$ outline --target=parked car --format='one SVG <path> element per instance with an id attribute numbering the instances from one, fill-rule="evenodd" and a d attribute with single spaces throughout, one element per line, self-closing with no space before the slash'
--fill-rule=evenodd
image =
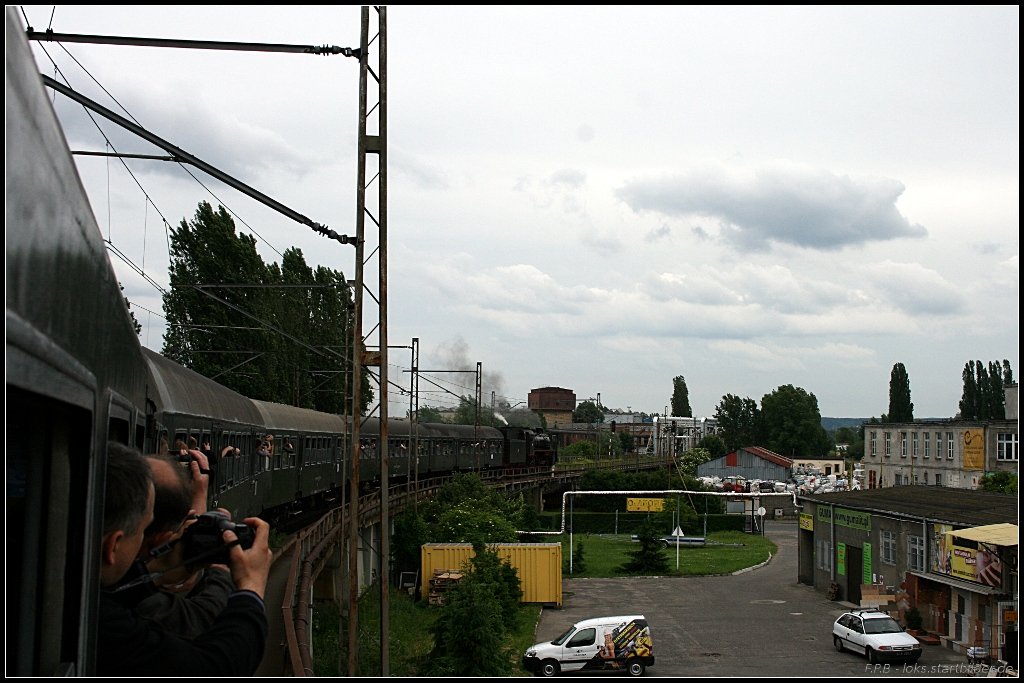
<path id="1" fill-rule="evenodd" d="M 554 640 L 533 645 L 523 654 L 522 667 L 538 676 L 551 677 L 563 671 L 621 671 L 633 676 L 640 676 L 655 662 L 650 629 L 643 615 L 592 618 L 576 623 Z"/>
<path id="2" fill-rule="evenodd" d="M 920 641 L 905 632 L 903 628 L 889 615 L 875 609 L 852 610 L 843 614 L 833 624 L 833 641 L 835 649 L 840 652 L 846 649 L 865 655 L 870 663 L 874 664 L 882 661 L 899 660 L 913 663 L 920 659 L 922 652 Z"/>

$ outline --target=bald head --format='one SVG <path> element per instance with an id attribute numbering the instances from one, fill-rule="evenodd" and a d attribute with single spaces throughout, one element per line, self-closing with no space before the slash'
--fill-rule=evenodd
<path id="1" fill-rule="evenodd" d="M 192 487 L 187 470 L 175 459 L 167 456 L 149 455 L 147 459 L 151 468 L 155 493 L 155 500 L 153 521 L 147 531 L 147 535 L 159 532 L 174 531 L 189 513 L 192 502 Z"/>

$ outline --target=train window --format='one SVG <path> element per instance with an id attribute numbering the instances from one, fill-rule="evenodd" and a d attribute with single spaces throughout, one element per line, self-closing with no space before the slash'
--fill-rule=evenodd
<path id="1" fill-rule="evenodd" d="M 81 558 L 93 556 L 97 547 L 88 521 L 102 512 L 102 500 L 90 497 L 90 476 L 105 460 L 90 451 L 94 433 L 93 414 L 82 408 L 31 393 L 7 384 L 7 423 L 18 428 L 18 447 L 7 450 L 7 524 L 6 607 L 8 617 L 7 656 L 8 676 L 51 675 L 59 671 L 66 675 L 79 659 L 77 644 L 84 636 L 87 616 L 79 611 L 93 589 L 87 572 L 83 573 Z"/>

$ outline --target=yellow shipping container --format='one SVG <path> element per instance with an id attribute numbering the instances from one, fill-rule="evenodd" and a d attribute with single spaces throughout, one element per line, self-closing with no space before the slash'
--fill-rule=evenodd
<path id="1" fill-rule="evenodd" d="M 561 607 L 562 603 L 562 547 L 560 543 L 506 543 L 490 545 L 490 549 L 495 551 L 501 559 L 517 570 L 522 592 L 521 603 L 537 603 Z M 421 597 L 426 599 L 430 592 L 430 581 L 436 571 L 461 571 L 468 567 L 469 559 L 475 555 L 472 545 L 468 543 L 432 543 L 421 546 Z"/>

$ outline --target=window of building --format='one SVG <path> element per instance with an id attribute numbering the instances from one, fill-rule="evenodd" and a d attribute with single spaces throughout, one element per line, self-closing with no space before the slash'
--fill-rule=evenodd
<path id="1" fill-rule="evenodd" d="M 936 486 L 941 486 L 942 484 L 942 474 L 940 473 L 936 473 L 934 482 Z"/>
<path id="2" fill-rule="evenodd" d="M 926 460 L 930 458 L 930 446 L 931 442 L 930 438 L 931 434 L 930 432 L 923 432 L 923 456 Z"/>
<path id="3" fill-rule="evenodd" d="M 900 440 L 901 454 L 901 458 L 907 458 L 907 432 L 900 432 Z"/>
<path id="4" fill-rule="evenodd" d="M 925 559 L 924 538 L 920 536 L 909 536 L 907 540 L 907 549 L 909 568 L 913 571 L 924 571 L 925 567 Z"/>
<path id="5" fill-rule="evenodd" d="M 832 549 L 831 542 L 826 539 L 818 540 L 817 546 L 816 559 L 816 565 L 819 570 L 831 571 L 832 565 Z"/>
<path id="6" fill-rule="evenodd" d="M 947 459 L 953 459 L 955 446 L 954 433 L 952 432 L 946 432 L 947 446 Z"/>
<path id="7" fill-rule="evenodd" d="M 894 532 L 888 531 L 880 531 L 881 541 L 881 561 L 887 564 L 895 565 L 896 561 L 896 536 Z"/>
<path id="8" fill-rule="evenodd" d="M 891 455 L 891 432 L 884 432 L 884 440 L 885 450 L 884 455 L 887 457 Z"/>
<path id="9" fill-rule="evenodd" d="M 1017 433 L 1008 433 L 1002 432 L 997 434 L 997 460 L 1002 461 L 1018 461 L 1018 437 Z"/>
<path id="10" fill-rule="evenodd" d="M 916 431 L 912 433 L 912 457 L 917 459 L 918 455 L 918 434 Z"/>
<path id="11" fill-rule="evenodd" d="M 873 456 L 877 455 L 877 435 L 876 431 L 870 431 L 870 438 L 869 455 Z"/>

